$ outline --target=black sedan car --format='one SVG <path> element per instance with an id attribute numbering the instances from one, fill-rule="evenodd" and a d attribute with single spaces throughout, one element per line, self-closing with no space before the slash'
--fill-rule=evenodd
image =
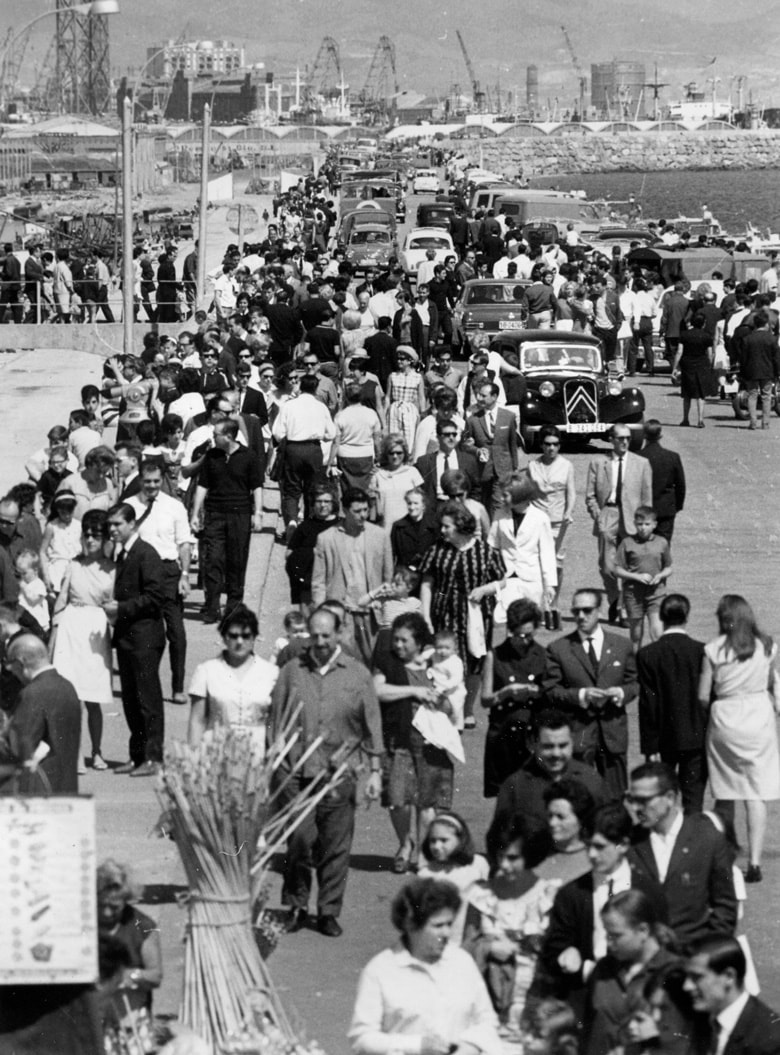
<path id="1" fill-rule="evenodd" d="M 554 425 L 570 440 L 583 443 L 597 436 L 604 436 L 616 422 L 631 428 L 631 450 L 641 448 L 645 403 L 642 391 L 632 386 L 625 386 L 620 375 L 609 370 L 603 360 L 601 344 L 596 337 L 578 333 L 540 329 L 501 332 L 491 343 L 491 350 L 503 355 L 508 352 L 516 354 L 526 385 L 526 392 L 520 406 L 521 430 L 527 450 L 531 450 L 541 429 L 547 425 Z"/>

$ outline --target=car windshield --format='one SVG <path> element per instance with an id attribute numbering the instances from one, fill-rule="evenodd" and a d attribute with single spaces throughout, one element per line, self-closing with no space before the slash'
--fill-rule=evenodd
<path id="1" fill-rule="evenodd" d="M 420 237 L 412 238 L 409 243 L 409 249 L 426 249 L 430 248 L 439 249 L 451 249 L 451 244 L 446 238 L 431 236 L 422 236 Z"/>
<path id="2" fill-rule="evenodd" d="M 372 245 L 391 242 L 389 232 L 385 231 L 363 230 L 357 228 L 350 239 L 352 245 Z"/>
<path id="3" fill-rule="evenodd" d="M 601 368 L 601 359 L 599 349 L 588 345 L 545 343 L 535 344 L 526 343 L 522 348 L 521 370 L 566 368 L 581 369 L 598 372 Z"/>
<path id="4" fill-rule="evenodd" d="M 467 288 L 464 303 L 470 307 L 485 304 L 509 304 L 521 302 L 525 299 L 524 286 L 520 283 L 508 281 L 483 284 Z"/>

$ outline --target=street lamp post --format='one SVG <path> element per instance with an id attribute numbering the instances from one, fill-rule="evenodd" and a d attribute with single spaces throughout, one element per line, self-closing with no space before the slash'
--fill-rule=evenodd
<path id="1" fill-rule="evenodd" d="M 126 356 L 133 353 L 134 290 L 133 235 L 132 169 L 133 102 L 125 93 L 122 100 L 122 267 L 123 323 L 123 350 Z"/>

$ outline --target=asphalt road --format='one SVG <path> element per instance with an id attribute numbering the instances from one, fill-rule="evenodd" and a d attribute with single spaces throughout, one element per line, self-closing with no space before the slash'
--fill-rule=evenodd
<path id="1" fill-rule="evenodd" d="M 743 593 L 755 607 L 761 627 L 780 638 L 780 615 L 775 601 L 780 580 L 778 465 L 780 454 L 780 419 L 774 420 L 770 432 L 752 432 L 735 420 L 728 404 L 709 403 L 705 430 L 676 428 L 682 411 L 677 390 L 661 378 L 642 383 L 650 414 L 666 425 L 665 443 L 682 455 L 689 481 L 689 500 L 676 525 L 672 587 L 689 595 L 693 605 L 691 632 L 705 641 L 716 634 L 714 609 L 723 592 Z M 270 961 L 274 977 L 295 1021 L 333 1055 L 346 1047 L 345 1035 L 359 971 L 366 961 L 392 939 L 388 906 L 401 880 L 389 871 L 395 846 L 390 824 L 382 809 L 359 810 L 343 923 L 345 936 L 334 941 L 309 930 L 285 937 Z M 165 980 L 154 1005 L 159 1013 L 176 1014 L 181 986 L 185 914 L 175 900 L 184 882 L 174 845 L 150 835 L 159 810 L 153 782 L 91 772 L 82 779 L 82 792 L 96 796 L 100 855 L 131 863 L 146 888 L 145 907 L 160 923 L 165 953 Z M 0 450 L 0 482 L 4 487 L 24 478 L 23 460 L 44 443 L 46 430 L 53 424 L 67 421 L 67 411 L 77 405 L 80 385 L 100 378 L 99 357 L 40 350 L 0 354 L 0 420 L 4 422 L 5 441 Z M 776 956 L 780 919 L 774 896 L 780 888 L 780 807 L 771 805 L 763 885 L 750 888 L 745 921 L 767 1001 L 780 1004 L 780 962 Z M 267 530 L 253 538 L 247 601 L 258 608 L 261 621 L 260 653 L 267 656 L 279 629 L 289 596 L 281 562 L 282 550 L 273 543 L 274 514 L 267 514 Z M 457 769 L 454 807 L 467 818 L 480 844 L 492 811 L 481 797 L 481 760 L 484 724 L 467 738 L 467 764 Z M 597 582 L 596 547 L 581 499 L 569 534 L 565 597 L 573 587 Z M 203 626 L 194 615 L 202 600 L 196 593 L 190 603 L 188 672 L 219 648 L 215 629 Z M 105 758 L 116 765 L 126 759 L 126 733 L 118 696 L 115 707 L 106 709 Z M 168 739 L 185 735 L 186 708 L 165 705 Z M 572 454 L 579 496 L 583 495 L 588 459 L 603 443 Z M 270 905 L 278 904 L 279 877 L 269 876 Z M 0 345 L 13 347 L 12 328 L 7 327 Z M 738 832 L 744 843 L 744 815 L 738 813 Z M 276 492 L 266 494 L 268 509 L 276 507 Z M 164 689 L 170 690 L 166 662 L 163 675 Z M 541 632 L 538 638 L 544 643 L 552 636 Z"/>

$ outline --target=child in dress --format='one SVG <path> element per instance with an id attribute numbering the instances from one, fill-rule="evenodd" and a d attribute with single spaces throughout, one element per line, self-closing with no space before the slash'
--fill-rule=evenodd
<path id="1" fill-rule="evenodd" d="M 616 556 L 615 575 L 622 581 L 624 602 L 629 622 L 631 640 L 636 651 L 642 644 L 644 619 L 647 618 L 650 641 L 654 641 L 661 635 L 660 605 L 666 590 L 666 581 L 672 571 L 672 560 L 668 541 L 655 533 L 657 514 L 651 506 L 641 506 L 636 509 L 634 519 L 636 534 L 625 538 L 619 545 Z"/>
<path id="2" fill-rule="evenodd" d="M 14 561 L 15 572 L 19 583 L 19 605 L 33 617 L 44 632 L 48 632 L 51 620 L 47 598 L 48 590 L 43 580 L 39 575 L 41 563 L 39 555 L 34 551 L 27 548 L 19 552 Z"/>
<path id="3" fill-rule="evenodd" d="M 437 814 L 430 826 L 421 846 L 423 860 L 418 870 L 418 876 L 446 879 L 454 884 L 462 895 L 461 907 L 453 923 L 450 939 L 451 944 L 461 945 L 469 894 L 474 885 L 487 880 L 489 871 L 487 860 L 481 855 L 475 853 L 472 837 L 464 820 L 458 814 L 448 811 Z"/>
<path id="4" fill-rule="evenodd" d="M 273 646 L 271 659 L 275 662 L 280 652 L 287 647 L 295 640 L 308 642 L 309 636 L 306 617 L 299 610 L 291 610 L 285 615 L 283 623 L 284 634 L 277 638 Z"/>
<path id="5" fill-rule="evenodd" d="M 68 489 L 55 493 L 51 503 L 51 515 L 43 534 L 40 553 L 42 578 L 51 596 L 56 597 L 60 590 L 64 574 L 70 561 L 81 553 L 81 521 L 74 517 L 77 501 L 74 493 Z"/>
<path id="6" fill-rule="evenodd" d="M 161 440 L 160 448 L 164 469 L 165 489 L 172 497 L 182 498 L 186 494 L 188 481 L 181 477 L 181 467 L 185 450 L 185 443 L 183 439 L 184 426 L 182 417 L 178 414 L 168 413 L 163 416 L 160 425 Z"/>
<path id="7" fill-rule="evenodd" d="M 434 648 L 423 653 L 429 664 L 427 675 L 433 686 L 441 695 L 446 696 L 451 706 L 455 725 L 458 730 L 462 731 L 464 727 L 464 714 L 466 698 L 465 672 L 463 663 L 458 654 L 458 645 L 456 635 L 450 631 L 443 630 L 436 633 L 434 637 Z"/>
<path id="8" fill-rule="evenodd" d="M 518 1034 L 529 988 L 533 979 L 539 950 L 548 924 L 555 888 L 525 867 L 527 830 L 521 815 L 498 817 L 491 826 L 486 840 L 491 872 L 490 880 L 472 887 L 464 945 L 471 952 L 482 972 L 504 1033 L 513 1036 Z"/>

